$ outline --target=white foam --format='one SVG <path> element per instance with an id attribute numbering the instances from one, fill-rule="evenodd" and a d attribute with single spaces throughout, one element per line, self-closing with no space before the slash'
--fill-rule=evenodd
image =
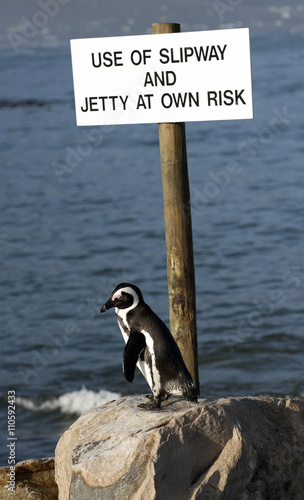
<path id="1" fill-rule="evenodd" d="M 82 386 L 81 390 L 66 393 L 58 397 L 47 400 L 41 403 L 35 403 L 32 399 L 20 397 L 16 397 L 16 403 L 27 410 L 34 411 L 59 410 L 65 414 L 76 414 L 80 415 L 85 412 L 98 406 L 117 399 L 121 397 L 121 394 L 108 391 L 103 389 L 97 392 L 88 389 L 84 386 Z"/>

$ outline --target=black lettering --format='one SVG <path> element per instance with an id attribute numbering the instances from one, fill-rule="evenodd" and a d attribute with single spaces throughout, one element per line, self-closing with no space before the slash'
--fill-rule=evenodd
<path id="1" fill-rule="evenodd" d="M 102 102 L 102 110 L 105 111 L 105 99 L 109 98 L 105 96 L 99 96 L 99 98 Z"/>
<path id="2" fill-rule="evenodd" d="M 192 47 L 185 47 L 184 50 L 185 58 L 185 62 L 187 62 L 188 58 L 192 56 L 194 52 Z"/>
<path id="3" fill-rule="evenodd" d="M 114 62 L 115 66 L 123 66 L 123 62 L 119 62 L 122 61 L 122 52 L 120 51 L 116 51 L 118 52 L 114 52 Z"/>
<path id="4" fill-rule="evenodd" d="M 242 97 L 242 95 L 245 90 L 246 89 L 242 89 L 239 93 L 236 89 L 235 92 L 235 102 L 237 106 L 238 104 L 238 100 L 239 100 L 245 105 L 246 103 Z"/>
<path id="5" fill-rule="evenodd" d="M 176 63 L 183 62 L 182 51 L 181 47 L 180 49 L 180 54 L 181 58 L 179 59 L 174 59 L 174 49 L 172 48 L 170 49 L 171 53 L 171 61 L 172 63 Z"/>
<path id="6" fill-rule="evenodd" d="M 116 109 L 115 104 L 115 102 L 118 97 L 119 96 L 109 96 L 109 99 L 112 99 L 112 109 L 114 110 Z"/>
<path id="7" fill-rule="evenodd" d="M 167 109 L 171 107 L 172 105 L 172 96 L 170 94 L 166 93 L 167 94 L 163 94 L 161 98 L 161 103 L 163 107 Z M 167 102 L 165 104 L 165 98 Z"/>
<path id="8" fill-rule="evenodd" d="M 224 93 L 224 104 L 228 106 L 232 105 L 234 102 L 233 91 L 231 90 L 225 90 Z"/>
<path id="9" fill-rule="evenodd" d="M 128 96 L 124 97 L 126 98 L 124 100 L 122 96 L 120 96 L 120 99 L 123 105 L 123 110 L 126 110 L 126 105 L 128 98 Z"/>
<path id="10" fill-rule="evenodd" d="M 168 53 L 168 49 L 166 48 L 162 48 L 159 53 L 160 53 L 161 58 L 160 59 L 160 63 L 165 64 L 167 64 L 168 63 L 170 59 Z"/>
<path id="11" fill-rule="evenodd" d="M 85 107 L 82 106 L 81 109 L 81 111 L 86 112 L 88 111 L 88 99 L 86 96 L 85 101 Z"/>
<path id="12" fill-rule="evenodd" d="M 154 74 L 155 82 L 155 86 L 157 86 L 157 80 L 159 81 L 160 85 L 164 86 L 165 84 L 164 75 L 166 74 L 163 72 L 161 72 L 161 77 L 156 71 Z"/>
<path id="13" fill-rule="evenodd" d="M 111 67 L 113 63 L 112 59 L 111 58 L 112 54 L 109 52 L 105 52 L 103 55 L 103 65 L 106 67 Z"/>
<path id="14" fill-rule="evenodd" d="M 122 60 L 122 53 L 123 52 L 119 51 L 112 53 L 108 51 L 101 54 L 100 52 L 96 54 L 92 53 L 91 52 L 92 64 L 95 68 L 98 68 L 102 66 L 102 64 L 106 67 L 110 67 L 114 64 L 116 66 L 121 66 L 123 65 Z"/>
<path id="15" fill-rule="evenodd" d="M 217 92 L 213 91 L 208 91 L 207 94 L 208 106 L 211 106 L 212 102 L 213 101 L 216 107 L 218 105 L 217 102 Z"/>
<path id="16" fill-rule="evenodd" d="M 171 94 L 167 93 L 162 95 L 161 102 L 163 107 L 167 109 L 171 107 L 174 104 L 177 108 L 181 107 L 183 108 L 187 106 L 185 105 L 189 105 L 189 107 L 192 107 L 192 104 L 199 106 L 199 94 L 197 91 L 195 95 L 191 93 L 186 92 L 186 93 Z"/>
<path id="17" fill-rule="evenodd" d="M 224 53 L 227 47 L 227 45 L 224 45 L 223 49 L 221 49 L 221 48 L 218 44 L 217 47 L 221 55 L 221 59 L 224 60 Z"/>
<path id="18" fill-rule="evenodd" d="M 194 96 L 190 91 L 189 96 L 189 106 L 192 107 L 192 102 L 197 106 L 199 106 L 199 94 L 200 93 L 196 92 L 196 97 L 194 97 Z"/>
<path id="19" fill-rule="evenodd" d="M 89 107 L 90 111 L 98 111 L 98 106 L 97 108 L 93 108 L 93 106 L 97 106 L 97 97 L 90 97 L 89 100 L 90 105 Z"/>
<path id="20" fill-rule="evenodd" d="M 151 109 L 151 97 L 153 97 L 153 94 L 146 94 L 144 95 L 139 95 L 137 104 L 137 108 L 135 109 L 140 109 L 138 108 L 142 107 L 145 109 Z M 147 103 L 146 103 L 144 98 L 148 99 L 147 100 Z"/>
<path id="21" fill-rule="evenodd" d="M 241 91 L 228 89 L 224 91 L 208 91 L 207 94 L 208 106 L 214 105 L 217 106 L 225 105 L 228 106 L 242 104 L 246 105 L 246 103 L 242 96 L 243 92 L 245 92 L 245 89 L 242 89 Z"/>
<path id="22" fill-rule="evenodd" d="M 187 93 L 185 93 L 183 97 L 181 93 L 178 93 L 177 96 L 174 94 L 173 95 L 173 99 L 176 107 L 179 107 L 180 103 L 182 107 L 185 107 L 186 102 L 187 98 Z"/>
<path id="23" fill-rule="evenodd" d="M 148 108 L 151 109 L 151 99 L 153 96 L 153 94 L 146 94 L 145 97 L 147 98 L 148 102 Z"/>
<path id="24" fill-rule="evenodd" d="M 170 86 L 175 84 L 176 82 L 176 74 L 172 71 L 167 71 L 166 74 L 166 85 Z M 170 82 L 170 77 L 169 79 L 170 74 L 172 76 L 172 80 Z"/>
<path id="25" fill-rule="evenodd" d="M 144 85 L 145 86 L 149 85 L 154 86 L 160 85 L 164 86 L 166 85 L 171 86 L 175 84 L 176 82 L 176 77 L 175 73 L 171 71 L 167 71 L 167 72 L 162 71 L 161 73 L 154 72 L 154 77 L 152 77 L 151 73 L 147 72 L 146 75 Z"/>
<path id="26" fill-rule="evenodd" d="M 147 59 L 151 58 L 151 49 L 147 49 L 143 50 L 143 59 L 145 65 L 147 60 Z"/>
<path id="27" fill-rule="evenodd" d="M 216 58 L 218 61 L 219 59 L 215 46 L 212 46 L 210 51 L 209 62 L 212 58 Z"/>
<path id="28" fill-rule="evenodd" d="M 92 65 L 96 68 L 100 67 L 102 63 L 101 60 L 101 54 L 99 51 L 98 56 L 98 61 L 96 64 L 95 59 L 94 53 L 91 54 L 92 60 Z"/>
<path id="29" fill-rule="evenodd" d="M 97 106 L 97 97 L 86 97 L 85 100 L 85 107 L 83 106 L 81 106 L 81 112 L 82 110 L 85 114 L 88 111 L 98 111 L 98 108 L 93 107 L 96 106 Z"/>
<path id="30" fill-rule="evenodd" d="M 198 50 L 197 47 L 194 48 L 196 55 L 198 61 L 200 62 L 200 61 L 203 56 L 203 60 L 206 61 L 208 57 L 209 50 L 209 46 L 206 47 L 206 52 L 204 52 L 204 49 L 201 45 L 198 52 Z"/>
<path id="31" fill-rule="evenodd" d="M 131 62 L 135 65 L 139 65 L 142 61 L 142 57 L 140 51 L 136 50 L 133 50 L 131 54 Z"/>
<path id="32" fill-rule="evenodd" d="M 144 85 L 145 86 L 149 85 L 154 86 L 151 75 L 148 71 L 146 74 Z"/>

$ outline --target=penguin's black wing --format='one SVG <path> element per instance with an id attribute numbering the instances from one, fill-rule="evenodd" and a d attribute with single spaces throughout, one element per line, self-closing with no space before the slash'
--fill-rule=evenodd
<path id="1" fill-rule="evenodd" d="M 135 330 L 131 329 L 130 335 L 127 343 L 124 350 L 123 357 L 123 361 L 122 365 L 125 378 L 130 382 L 133 382 L 136 364 L 141 353 L 146 346 L 145 337 L 143 334 Z"/>

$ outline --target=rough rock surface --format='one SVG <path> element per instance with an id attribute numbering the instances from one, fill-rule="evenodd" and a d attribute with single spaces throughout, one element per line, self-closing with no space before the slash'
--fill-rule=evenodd
<path id="1" fill-rule="evenodd" d="M 62 436 L 57 446 L 55 456 L 55 476 L 59 489 L 59 500 L 218 500 L 303 500 L 304 492 L 304 402 L 300 400 L 246 397 L 240 398 L 200 399 L 198 404 L 175 398 L 164 403 L 161 410 L 149 411 L 137 407 L 145 398 L 129 396 L 94 409 L 81 416 Z"/>
<path id="2" fill-rule="evenodd" d="M 11 491 L 7 488 L 10 469 L 9 467 L 0 468 L 0 498 L 4 500 L 58 500 L 58 489 L 54 477 L 54 458 L 53 458 L 33 459 L 17 463 L 15 466 L 15 491 Z"/>

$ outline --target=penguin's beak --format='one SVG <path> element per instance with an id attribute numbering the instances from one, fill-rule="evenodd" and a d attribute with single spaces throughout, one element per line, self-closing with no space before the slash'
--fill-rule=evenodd
<path id="1" fill-rule="evenodd" d="M 105 312 L 109 309 L 114 306 L 113 302 L 110 297 L 110 299 L 101 307 L 100 311 L 101 313 Z"/>

